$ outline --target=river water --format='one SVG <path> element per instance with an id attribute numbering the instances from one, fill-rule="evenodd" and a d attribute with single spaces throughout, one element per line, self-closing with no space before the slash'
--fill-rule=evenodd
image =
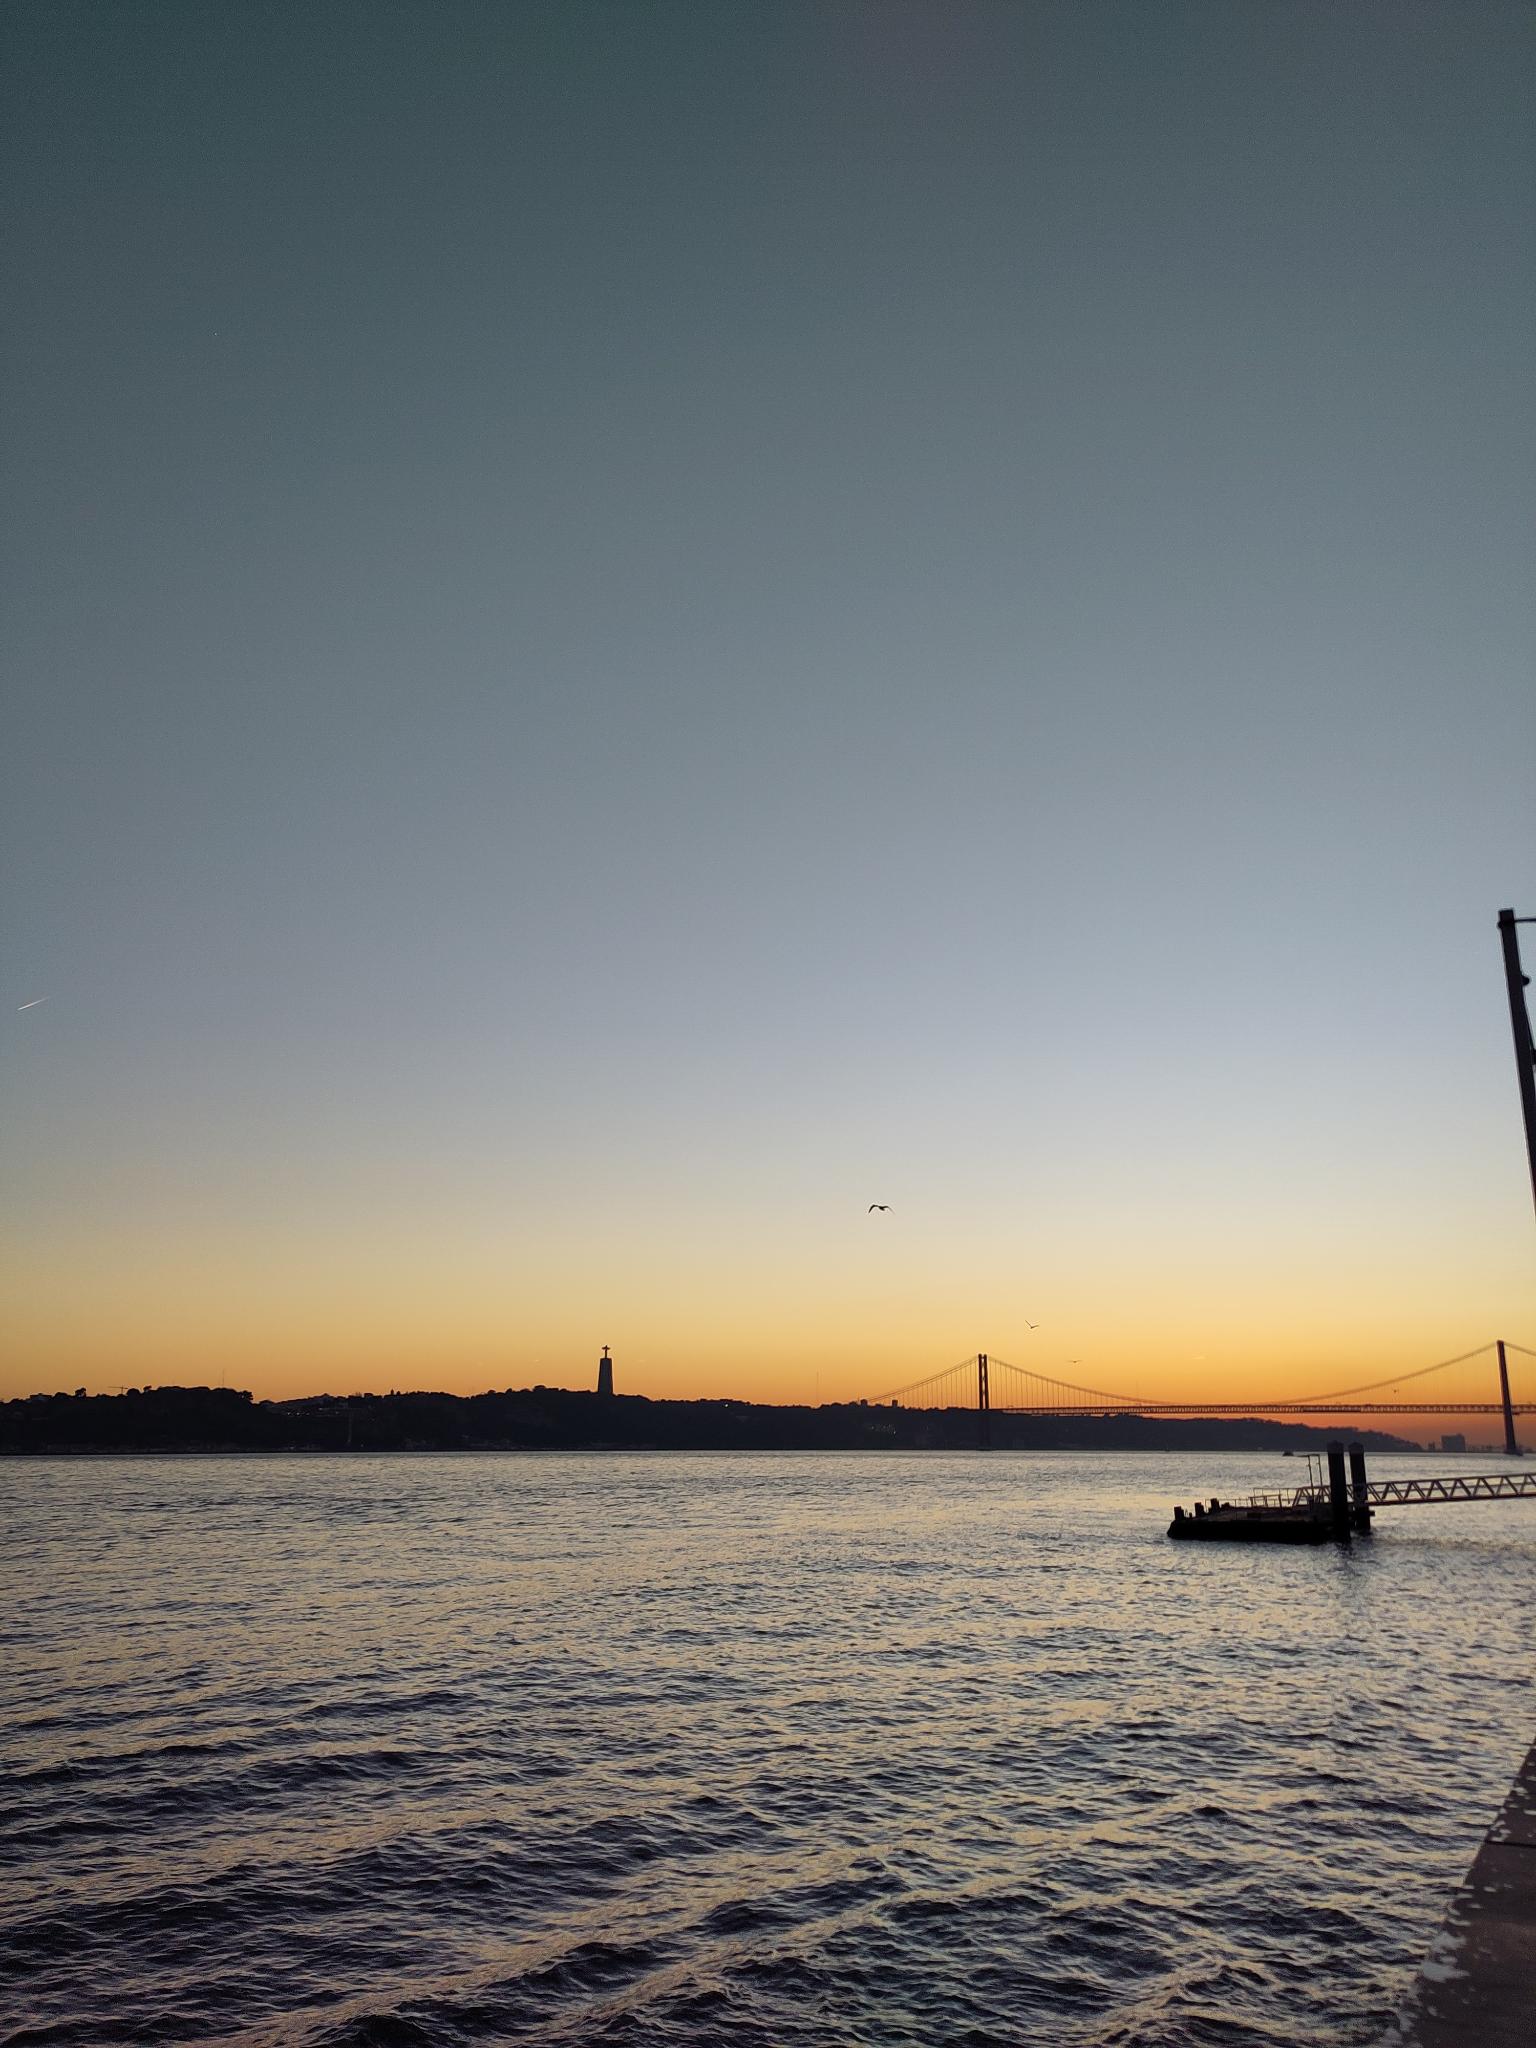
<path id="1" fill-rule="evenodd" d="M 1349 1552 L 1170 1545 L 1163 1534 L 1173 1501 L 1273 1486 L 1306 1470 L 1271 1455 L 656 1455 L 14 1460 L 0 1466 L 6 1599 L 0 1646 L 0 1836 L 9 1870 L 0 1925 L 0 2042 L 19 2043 L 641 2044 L 646 2048 L 982 2048 L 982 2044 L 1366 2043 L 1381 2033 L 1535 1730 L 1536 1504 L 1400 1510 Z M 1373 1462 L 1373 1472 L 1496 1468 L 1487 1458 Z"/>

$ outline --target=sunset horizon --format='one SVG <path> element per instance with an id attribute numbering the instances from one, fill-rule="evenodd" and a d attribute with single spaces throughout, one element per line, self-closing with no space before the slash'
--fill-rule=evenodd
<path id="1" fill-rule="evenodd" d="M 978 1346 L 992 1367 L 993 1403 L 999 1410 L 1053 1412 L 1075 1406 L 1087 1413 L 1155 1412 L 1162 1406 L 1209 1404 L 1211 1410 L 1265 1417 L 1292 1403 L 1361 1394 L 1372 1406 L 1318 1409 L 1342 1430 L 1356 1414 L 1400 1434 L 1431 1441 L 1454 1427 L 1479 1436 L 1485 1416 L 1459 1414 L 1458 1404 L 1474 1403 L 1496 1419 L 1500 1393 L 1494 1338 L 1445 1358 L 1378 1360 L 1376 1378 L 1350 1378 L 1351 1373 L 1373 1371 L 1360 1358 L 1320 1358 L 1313 1380 L 1288 1386 L 1277 1372 L 1265 1381 L 1248 1365 L 1246 1378 L 1215 1360 L 1193 1361 L 1201 1369 L 1150 1377 L 1127 1360 L 1121 1378 L 1090 1379 L 1081 1358 L 1053 1361 L 1037 1353 L 1027 1362 Z M 738 1401 L 798 1407 L 897 1401 L 906 1406 L 975 1406 L 976 1351 L 934 1365 L 924 1360 L 909 1379 L 899 1375 L 917 1361 L 872 1352 L 851 1365 L 845 1356 L 825 1368 L 813 1358 L 798 1368 L 799 1384 L 781 1369 L 756 1378 L 732 1373 L 733 1359 L 725 1353 L 700 1364 L 692 1374 L 621 1351 L 613 1360 L 614 1394 L 658 1401 Z M 584 1360 L 540 1357 L 499 1376 L 497 1366 L 451 1378 L 399 1368 L 348 1379 L 300 1372 L 269 1378 L 190 1361 L 184 1371 L 147 1373 L 137 1381 L 93 1381 L 89 1374 L 55 1386 L 8 1389 L 0 1399 L 133 1393 L 175 1388 L 231 1388 L 257 1401 L 286 1402 L 438 1393 L 463 1398 L 540 1390 L 598 1393 L 598 1352 L 593 1349 Z M 1507 1364 L 1516 1414 L 1536 1403 L 1536 1349 L 1506 1338 Z M 925 1385 L 929 1380 L 949 1382 L 943 1394 Z"/>
<path id="2" fill-rule="evenodd" d="M 5 0 L 0 16 L 0 1240 L 0 1767 L 15 1853 L 0 1911 L 0 2037 L 70 2048 L 637 2048 L 1166 2048 L 1522 2040 L 1536 1999 L 1536 1889 L 1505 1819 L 1536 1811 L 1531 1624 L 1536 1567 L 1536 577 L 1536 4 L 1505 0 Z"/>

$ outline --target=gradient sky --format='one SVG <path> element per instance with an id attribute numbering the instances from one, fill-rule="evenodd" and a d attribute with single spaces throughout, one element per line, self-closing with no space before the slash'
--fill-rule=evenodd
<path id="1" fill-rule="evenodd" d="M 1526 5 L 1040 4 L 11 4 L 0 14 L 4 204 L 3 878 L 4 1392 L 227 1378 L 262 1393 L 587 1382 L 607 1341 L 624 1391 L 800 1398 L 870 1394 L 980 1348 L 1116 1390 L 1306 1392 L 1536 1331 L 1536 1240 L 1494 919 L 1502 904 L 1535 913 L 1536 11 Z"/>

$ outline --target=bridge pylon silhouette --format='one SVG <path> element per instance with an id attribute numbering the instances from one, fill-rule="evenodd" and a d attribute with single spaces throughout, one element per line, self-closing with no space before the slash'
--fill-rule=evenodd
<path id="1" fill-rule="evenodd" d="M 1455 1357 L 1397 1372 L 1387 1378 L 1329 1393 L 1271 1399 L 1260 1394 L 1198 1400 L 1128 1395 L 1058 1379 L 980 1351 L 935 1373 L 872 1398 L 871 1405 L 893 1405 L 932 1410 L 975 1410 L 979 1448 L 992 1446 L 994 1414 L 1075 1417 L 1139 1416 L 1144 1417 L 1316 1417 L 1334 1422 L 1371 1415 L 1400 1416 L 1502 1415 L 1505 1454 L 1522 1456 L 1516 1433 L 1516 1416 L 1536 1414 L 1536 1374 L 1527 1369 L 1518 1392 L 1511 1385 L 1510 1354 L 1536 1361 L 1536 1350 L 1497 1338 Z M 1476 1386 L 1439 1382 L 1445 1390 L 1438 1399 L 1427 1398 L 1435 1376 L 1466 1366 L 1480 1378 L 1494 1362 L 1497 1368 L 1497 1394 L 1484 1378 L 1487 1398 L 1471 1398 Z"/>

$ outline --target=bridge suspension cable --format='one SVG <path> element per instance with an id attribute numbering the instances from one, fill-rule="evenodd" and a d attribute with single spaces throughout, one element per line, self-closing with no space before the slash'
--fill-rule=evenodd
<path id="1" fill-rule="evenodd" d="M 994 1377 L 990 1405 L 1019 1412 L 1054 1413 L 1110 1412 L 1199 1414 L 1220 1412 L 1341 1414 L 1354 1407 L 1361 1413 L 1437 1413 L 1493 1411 L 1495 1402 L 1445 1401 L 1443 1409 L 1431 1401 L 1415 1403 L 1365 1402 L 1360 1397 L 1395 1389 L 1476 1359 L 1498 1348 L 1490 1341 L 1452 1357 L 1330 1393 L 1270 1400 L 1260 1396 L 1203 1402 L 1110 1392 L 1028 1369 L 991 1355 L 988 1361 Z M 986 1354 L 973 1354 L 944 1369 L 872 1398 L 873 1405 L 895 1402 L 924 1407 L 989 1405 L 985 1372 L 977 1373 Z M 1536 1351 L 1505 1341 L 1505 1351 L 1536 1359 Z M 1530 1412 L 1532 1403 L 1515 1401 L 1516 1412 Z M 1002 1387 L 995 1384 L 997 1374 L 1005 1375 Z"/>
<path id="2" fill-rule="evenodd" d="M 1108 1393 L 1101 1389 L 1086 1387 L 1032 1371 L 993 1356 L 992 1363 L 1024 1381 L 1085 1397 L 1112 1407 L 1134 1408 L 1139 1405 L 1137 1397 Z"/>
<path id="3" fill-rule="evenodd" d="M 976 1354 L 971 1354 L 955 1364 L 902 1387 L 869 1398 L 871 1405 L 884 1405 L 930 1389 L 965 1375 L 967 1389 L 974 1389 L 976 1374 Z"/>
<path id="4" fill-rule="evenodd" d="M 1395 1374 L 1383 1380 L 1326 1394 L 1303 1397 L 1308 1405 L 1321 1405 L 1332 1400 L 1343 1399 L 1396 1386 L 1468 1361 L 1495 1349 L 1494 1341 L 1490 1340 L 1470 1351 L 1431 1365 Z"/>

